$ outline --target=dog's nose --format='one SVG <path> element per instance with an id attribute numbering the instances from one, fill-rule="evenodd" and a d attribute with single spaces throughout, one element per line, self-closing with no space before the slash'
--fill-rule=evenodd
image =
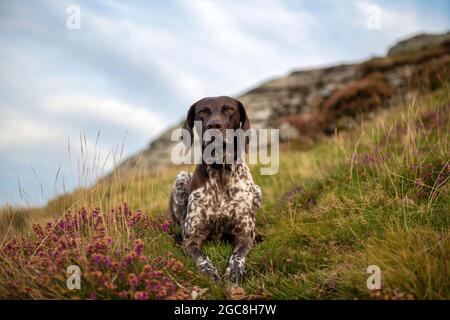
<path id="1" fill-rule="evenodd" d="M 215 129 L 222 130 L 223 126 L 223 124 L 221 122 L 217 121 L 209 121 L 207 125 L 207 129 Z"/>

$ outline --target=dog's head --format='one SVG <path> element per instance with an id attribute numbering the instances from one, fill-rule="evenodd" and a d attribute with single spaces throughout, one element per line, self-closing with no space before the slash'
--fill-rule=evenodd
<path id="1" fill-rule="evenodd" d="M 250 129 L 250 122 L 243 104 L 238 100 L 225 96 L 221 96 L 217 97 L 209 97 L 201 99 L 192 105 L 189 109 L 183 128 L 187 130 L 191 137 L 191 145 L 193 142 L 193 138 L 194 122 L 201 122 L 201 130 L 204 132 L 198 132 L 199 136 L 202 140 L 202 148 L 206 147 L 209 143 L 218 142 L 213 139 L 207 141 L 203 141 L 203 133 L 210 131 L 220 132 L 222 140 L 223 146 L 227 143 L 232 142 L 227 140 L 227 129 L 237 130 L 241 129 L 244 133 Z M 245 147 L 247 147 L 248 139 L 245 139 Z"/>

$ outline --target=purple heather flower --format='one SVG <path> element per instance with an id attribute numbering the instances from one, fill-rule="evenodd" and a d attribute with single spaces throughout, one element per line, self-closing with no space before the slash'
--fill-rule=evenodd
<path id="1" fill-rule="evenodd" d="M 424 186 L 424 182 L 423 179 L 419 178 L 418 178 L 414 180 L 414 185 L 419 188 Z"/>
<path id="2" fill-rule="evenodd" d="M 293 191 L 289 191 L 286 196 L 288 199 L 292 199 L 294 197 L 295 193 Z"/>
<path id="3" fill-rule="evenodd" d="M 139 282 L 138 278 L 135 274 L 131 273 L 128 276 L 128 278 L 130 286 L 134 287 L 137 286 L 138 282 Z"/>
<path id="4" fill-rule="evenodd" d="M 376 161 L 375 157 L 369 154 L 365 154 L 361 157 L 360 162 L 360 164 L 363 165 L 371 165 L 375 163 Z"/>
<path id="5" fill-rule="evenodd" d="M 102 258 L 100 254 L 94 254 L 91 256 L 91 260 L 95 263 L 97 264 L 101 262 Z"/>
<path id="6" fill-rule="evenodd" d="M 144 291 L 139 291 L 135 293 L 134 298 L 137 300 L 147 300 L 149 297 L 148 293 Z"/>
<path id="7" fill-rule="evenodd" d="M 111 260 L 109 256 L 103 256 L 102 263 L 103 261 L 103 263 L 106 267 L 110 267 L 111 265 Z"/>
<path id="8" fill-rule="evenodd" d="M 140 239 L 137 239 L 135 242 L 135 246 L 134 250 L 136 254 L 137 256 L 138 254 L 138 256 L 142 254 L 144 246 L 144 242 Z"/>

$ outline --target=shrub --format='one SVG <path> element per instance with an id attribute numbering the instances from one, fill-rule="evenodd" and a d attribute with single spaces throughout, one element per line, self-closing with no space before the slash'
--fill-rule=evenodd
<path id="1" fill-rule="evenodd" d="M 377 57 L 367 61 L 361 64 L 359 67 L 358 73 L 360 78 L 362 78 L 374 72 L 383 72 L 391 70 L 395 65 L 394 59 L 393 58 L 388 56 L 389 57 Z"/>
<path id="2" fill-rule="evenodd" d="M 327 121 L 325 122 L 331 123 L 344 116 L 355 117 L 363 113 L 374 111 L 383 105 L 384 101 L 392 96 L 393 91 L 383 75 L 381 74 L 374 74 L 370 77 L 356 81 L 340 90 L 336 91 L 331 97 L 324 102 L 324 110 Z"/>
<path id="3" fill-rule="evenodd" d="M 409 64 L 421 64 L 430 61 L 430 60 L 450 54 L 450 46 L 448 40 L 439 45 L 429 47 L 410 51 L 402 54 L 392 55 L 380 58 L 374 58 L 361 64 L 358 71 L 359 77 L 363 78 L 374 72 L 385 72 L 393 69 L 396 67 L 403 66 Z"/>
<path id="4" fill-rule="evenodd" d="M 434 90 L 442 86 L 450 77 L 450 55 L 438 61 L 435 61 L 426 63 L 417 68 L 410 78 L 413 87 L 424 89 L 429 89 Z"/>
<path id="5" fill-rule="evenodd" d="M 353 126 L 353 119 L 365 113 L 374 111 L 385 105 L 386 101 L 393 95 L 393 90 L 382 73 L 374 73 L 363 79 L 355 81 L 347 86 L 334 92 L 329 98 L 324 101 L 321 108 L 309 114 L 302 115 L 296 114 L 278 118 L 274 123 L 276 127 L 283 123 L 287 123 L 294 127 L 303 138 L 308 137 L 313 139 L 322 133 L 332 133 L 338 128 L 342 127 L 349 128 Z M 348 124 L 340 125 L 343 119 L 347 119 Z"/>
<path id="6" fill-rule="evenodd" d="M 104 214 L 97 209 L 90 211 L 85 209 L 75 212 L 68 211 L 64 217 L 45 226 L 33 225 L 34 238 L 13 237 L 2 249 L 3 258 L 0 264 L 0 297 L 14 299 L 58 299 L 62 298 L 83 299 L 185 299 L 189 297 L 187 289 L 190 285 L 182 280 L 176 281 L 172 280 L 184 267 L 170 252 L 165 257 L 159 256 L 151 258 L 144 254 L 145 243 L 141 238 L 149 235 L 154 237 L 168 230 L 167 222 L 149 217 L 141 211 L 131 211 L 125 204 L 109 214 Z M 81 270 L 81 290 L 68 290 L 66 282 L 67 278 L 66 270 L 69 265 L 78 265 Z"/>
<path id="7" fill-rule="evenodd" d="M 313 137 L 321 133 L 323 129 L 323 118 L 320 113 L 317 112 L 310 115 L 306 115 L 294 114 L 278 118 L 275 122 L 278 127 L 282 123 L 287 123 L 294 127 L 300 135 L 305 136 Z"/>

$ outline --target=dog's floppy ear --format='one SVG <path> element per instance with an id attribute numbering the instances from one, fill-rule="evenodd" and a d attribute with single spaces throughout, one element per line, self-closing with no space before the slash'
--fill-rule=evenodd
<path id="1" fill-rule="evenodd" d="M 241 102 L 239 101 L 237 101 L 240 115 L 240 118 L 241 128 L 244 132 L 250 129 L 250 122 L 246 112 L 245 108 Z"/>
<path id="2" fill-rule="evenodd" d="M 247 115 L 245 108 L 241 102 L 239 101 L 237 101 L 240 115 L 240 127 L 243 131 L 244 133 L 248 130 L 250 129 L 250 121 Z M 249 137 L 247 136 L 246 135 L 244 144 L 245 152 L 248 152 L 249 148 Z"/>
<path id="3" fill-rule="evenodd" d="M 185 138 L 185 134 L 183 134 L 183 142 L 186 148 L 190 148 L 192 145 L 194 141 L 193 127 L 194 127 L 195 104 L 193 104 L 189 109 L 183 127 L 183 129 L 187 130 L 187 132 L 190 136 L 189 139 Z M 190 139 L 190 145 L 188 142 Z"/>

